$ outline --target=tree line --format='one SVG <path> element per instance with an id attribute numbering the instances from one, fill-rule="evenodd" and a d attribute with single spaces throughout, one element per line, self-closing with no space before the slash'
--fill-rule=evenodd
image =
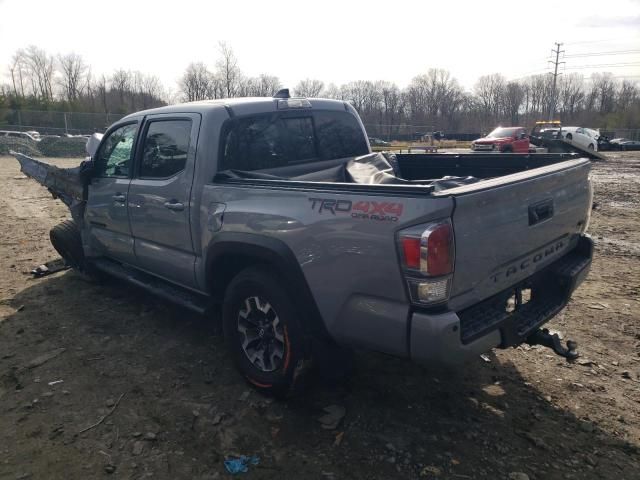
<path id="1" fill-rule="evenodd" d="M 129 70 L 117 69 L 109 75 L 94 75 L 89 64 L 80 55 L 73 53 L 53 55 L 41 48 L 33 45 L 15 52 L 8 66 L 8 80 L 0 85 L 0 107 L 15 109 L 48 110 L 56 110 L 72 112 L 80 112 L 125 114 L 137 110 L 166 105 L 166 91 L 157 76 Z"/>
<path id="2" fill-rule="evenodd" d="M 447 132 L 485 132 L 497 125 L 530 125 L 534 121 L 548 118 L 550 112 L 567 124 L 609 128 L 637 128 L 640 124 L 640 89 L 637 82 L 616 79 L 611 73 L 598 73 L 585 80 L 581 74 L 569 74 L 559 77 L 555 94 L 551 74 L 534 75 L 517 80 L 509 80 L 499 73 L 479 77 L 471 90 L 465 90 L 447 70 L 434 68 L 414 77 L 404 89 L 390 81 L 357 80 L 339 86 L 316 79 L 302 79 L 293 87 L 293 94 L 298 96 L 335 98 L 350 102 L 360 114 L 370 135 L 389 137 L 420 131 L 439 130 Z M 218 46 L 218 59 L 211 67 L 202 62 L 190 63 L 179 79 L 176 93 L 171 94 L 156 76 L 120 69 L 106 75 L 93 76 L 89 63 L 75 53 L 53 56 L 35 45 L 17 51 L 12 58 L 7 81 L 0 85 L 0 106 L 8 107 L 88 112 L 125 113 L 175 102 L 250 96 L 270 96 L 283 86 L 279 77 L 265 73 L 254 77 L 244 75 L 232 48 L 221 42 Z"/>

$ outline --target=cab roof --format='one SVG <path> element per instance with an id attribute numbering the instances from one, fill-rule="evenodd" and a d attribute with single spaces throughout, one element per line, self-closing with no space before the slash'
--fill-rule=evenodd
<path id="1" fill-rule="evenodd" d="M 205 113 L 217 108 L 225 108 L 235 115 L 241 115 L 282 111 L 282 107 L 278 109 L 278 102 L 284 99 L 279 98 L 264 97 L 244 97 L 240 98 L 232 98 L 197 101 L 172 105 L 136 112 L 126 116 L 123 120 L 143 115 L 158 114 L 191 113 Z M 310 98 L 303 100 L 308 100 L 312 109 L 349 111 L 349 108 L 346 102 L 338 100 Z M 291 108 L 291 110 L 307 111 L 309 107 L 297 109 Z M 293 101 L 297 97 L 292 97 Z"/>

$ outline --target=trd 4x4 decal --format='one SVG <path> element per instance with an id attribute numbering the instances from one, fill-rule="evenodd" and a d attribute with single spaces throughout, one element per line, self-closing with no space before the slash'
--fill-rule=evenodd
<path id="1" fill-rule="evenodd" d="M 321 214 L 326 213 L 333 215 L 348 214 L 353 218 L 397 222 L 403 211 L 403 204 L 394 202 L 360 201 L 354 203 L 350 200 L 343 200 L 316 198 L 309 198 L 312 210 Z"/>

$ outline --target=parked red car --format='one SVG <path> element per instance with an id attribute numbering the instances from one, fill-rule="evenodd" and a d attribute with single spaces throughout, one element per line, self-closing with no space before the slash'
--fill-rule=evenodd
<path id="1" fill-rule="evenodd" d="M 476 140 L 472 142 L 471 149 L 479 152 L 484 151 L 518 153 L 529 153 L 529 137 L 524 127 L 498 127 L 485 137 Z"/>

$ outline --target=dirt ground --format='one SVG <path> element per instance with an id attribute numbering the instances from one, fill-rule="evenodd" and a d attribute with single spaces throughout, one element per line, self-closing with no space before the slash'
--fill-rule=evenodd
<path id="1" fill-rule="evenodd" d="M 117 282 L 105 285 L 89 284 L 71 270 L 35 280 L 28 273 L 34 266 L 57 257 L 48 240 L 48 229 L 67 216 L 66 208 L 30 179 L 24 179 L 12 157 L 0 158 L 0 479 L 43 479 L 134 478 L 201 479 L 228 478 L 222 461 L 229 455 L 257 455 L 261 461 L 240 477 L 258 479 L 402 479 L 425 478 L 460 479 L 639 479 L 640 471 L 640 153 L 611 154 L 609 161 L 594 164 L 595 202 L 590 229 L 598 245 L 592 272 L 565 311 L 548 325 L 579 342 L 580 360 L 572 365 L 542 348 L 520 348 L 494 352 L 454 373 L 427 370 L 405 361 L 376 354 L 357 354 L 357 370 L 347 385 L 333 386 L 317 380 L 303 397 L 288 402 L 272 401 L 253 391 L 234 369 L 211 319 L 200 318 Z M 324 429 L 318 419 L 329 404 L 344 407 L 347 412 L 336 430 Z M 59 165 L 73 165 L 74 160 L 55 160 Z"/>

